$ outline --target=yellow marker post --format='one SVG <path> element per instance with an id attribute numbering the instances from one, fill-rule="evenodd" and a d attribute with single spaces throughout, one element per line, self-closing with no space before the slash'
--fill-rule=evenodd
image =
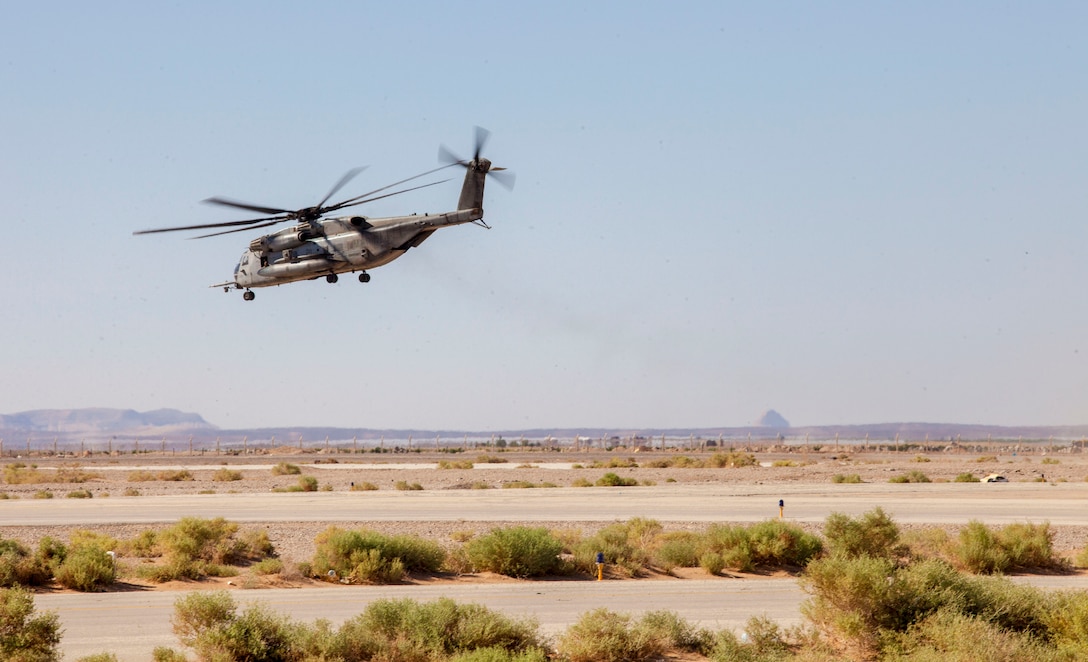
<path id="1" fill-rule="evenodd" d="M 598 552 L 596 556 L 597 566 L 597 580 L 602 582 L 603 578 L 604 553 Z"/>
<path id="2" fill-rule="evenodd" d="M 781 519 L 783 519 L 784 515 L 784 500 L 780 499 L 778 503 L 779 507 L 779 512 L 780 510 L 779 517 Z"/>

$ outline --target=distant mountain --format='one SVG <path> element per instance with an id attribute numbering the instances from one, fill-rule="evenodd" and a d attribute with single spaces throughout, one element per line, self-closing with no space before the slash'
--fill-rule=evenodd
<path id="1" fill-rule="evenodd" d="M 0 416 L 0 439 L 18 444 L 44 441 L 67 445 L 109 440 L 138 443 L 162 439 L 164 444 L 192 442 L 200 444 L 221 443 L 225 446 L 271 442 L 280 445 L 318 445 L 327 438 L 332 442 L 356 441 L 360 446 L 379 444 L 400 445 L 409 439 L 418 446 L 446 444 L 465 438 L 476 440 L 492 438 L 569 441 L 576 438 L 595 440 L 635 441 L 639 443 L 664 437 L 671 440 L 684 439 L 778 441 L 793 443 L 808 441 L 855 440 L 918 442 L 923 441 L 1015 440 L 1032 441 L 1088 440 L 1088 425 L 1070 426 L 994 426 L 975 424 L 897 423 L 795 427 L 774 410 L 766 412 L 757 425 L 740 427 L 654 428 L 560 428 L 465 430 L 350 428 L 307 426 L 266 428 L 222 429 L 206 421 L 198 414 L 169 409 L 140 412 L 129 409 L 65 409 L 35 410 Z"/>
<path id="2" fill-rule="evenodd" d="M 8 432 L 41 433 L 67 436 L 74 435 L 99 436 L 109 434 L 166 434 L 192 430 L 206 431 L 217 429 L 198 414 L 183 412 L 173 409 L 161 409 L 145 412 L 128 409 L 89 408 L 85 409 L 53 409 L 26 411 L 8 415 L 0 415 L 0 429 Z"/>

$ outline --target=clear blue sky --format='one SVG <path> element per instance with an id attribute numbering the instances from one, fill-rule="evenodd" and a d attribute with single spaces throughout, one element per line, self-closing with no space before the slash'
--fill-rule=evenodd
<path id="1" fill-rule="evenodd" d="M 0 53 L 0 212 L 3 222 L 0 412 L 93 406 L 193 411 L 222 427 L 313 425 L 490 430 L 542 426 L 745 426 L 773 407 L 796 425 L 920 421 L 1018 425 L 1088 423 L 1088 10 L 1084 3 L 603 2 L 599 3 L 125 2 L 15 3 L 6 9 Z M 467 155 L 474 124 L 492 131 L 486 155 L 519 175 L 515 191 L 489 187 L 485 205 L 490 231 L 467 225 L 445 230 L 361 284 L 348 278 L 259 290 L 254 303 L 206 286 L 229 278 L 249 234 L 190 241 L 182 234 L 133 237 L 134 229 L 244 218 L 199 201 L 214 194 L 283 208 L 311 205 L 351 166 L 371 166 L 343 191 L 355 195 L 435 166 L 439 143 Z M 459 181 L 368 206 L 370 216 L 453 209 Z"/>

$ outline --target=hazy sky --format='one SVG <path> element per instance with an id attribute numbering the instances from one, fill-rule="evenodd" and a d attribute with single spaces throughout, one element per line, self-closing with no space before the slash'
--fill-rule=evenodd
<path id="1" fill-rule="evenodd" d="M 586 2 L 106 2 L 10 2 L 0 43 L 0 211 L 3 221 L 0 413 L 46 408 L 110 407 L 193 411 L 222 427 L 301 425 L 488 430 L 542 426 L 729 426 L 750 424 L 772 407 L 796 425 L 919 421 L 1018 425 L 1088 423 L 1088 10 L 1084 3 Z M 514 191 L 489 186 L 485 205 L 490 231 L 469 225 L 443 230 L 360 285 L 353 277 L 258 290 L 253 303 L 207 286 L 228 279 L 251 234 L 188 241 L 184 233 L 133 237 L 134 229 L 247 218 L 200 202 L 213 194 L 291 209 L 316 203 L 350 167 L 370 165 L 342 194 L 352 196 L 436 166 L 439 143 L 469 155 L 474 124 L 493 132 L 485 155 L 519 176 Z M 365 207 L 369 216 L 454 209 L 460 180 Z"/>

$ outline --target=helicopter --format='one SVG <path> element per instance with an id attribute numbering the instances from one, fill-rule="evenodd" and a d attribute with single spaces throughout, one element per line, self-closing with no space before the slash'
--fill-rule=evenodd
<path id="1" fill-rule="evenodd" d="M 225 291 L 244 290 L 243 299 L 250 302 L 256 297 L 253 288 L 275 286 L 324 277 L 329 284 L 338 282 L 339 274 L 357 272 L 361 284 L 372 280 L 368 270 L 387 264 L 423 242 L 439 229 L 469 223 L 491 229 L 483 220 L 483 200 L 486 177 L 491 176 L 508 189 L 513 189 L 514 175 L 480 155 L 490 135 L 487 130 L 476 126 L 474 155 L 471 160 L 461 159 L 444 146 L 440 146 L 439 159 L 445 165 L 334 204 L 325 204 L 344 186 L 366 168 L 354 168 L 345 173 L 317 205 L 294 210 L 255 205 L 219 197 L 205 199 L 206 203 L 266 214 L 255 219 L 162 228 L 137 231 L 133 235 L 221 228 L 233 228 L 191 238 L 197 239 L 236 233 L 293 221 L 290 227 L 253 239 L 235 267 L 232 280 L 212 285 Z M 450 181 L 445 179 L 391 191 L 387 191 L 456 165 L 467 168 L 456 210 L 442 213 L 375 218 L 360 215 L 325 217 L 329 213 Z"/>

